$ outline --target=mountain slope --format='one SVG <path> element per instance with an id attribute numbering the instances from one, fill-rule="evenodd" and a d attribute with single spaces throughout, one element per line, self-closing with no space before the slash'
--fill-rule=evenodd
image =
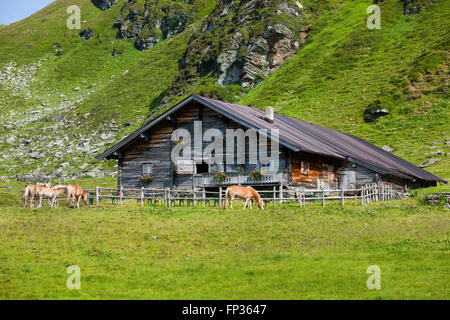
<path id="1" fill-rule="evenodd" d="M 0 176 L 39 180 L 50 176 L 65 179 L 80 175 L 100 176 L 105 172 L 114 176 L 114 162 L 99 163 L 94 156 L 144 123 L 149 115 L 159 112 L 191 93 L 196 93 L 261 108 L 271 105 L 279 112 L 356 135 L 380 146 L 386 145 L 395 149 L 394 153 L 416 164 L 432 159 L 437 162 L 426 169 L 445 178 L 450 177 L 450 138 L 448 97 L 449 1 L 431 1 L 393 0 L 377 1 L 381 9 L 381 30 L 368 30 L 366 26 L 367 8 L 373 1 L 301 0 L 302 8 L 294 1 L 250 1 L 228 0 L 210 1 L 96 0 L 58 0 L 27 19 L 0 29 Z M 75 3 L 81 7 L 82 30 L 67 30 L 67 7 Z"/>

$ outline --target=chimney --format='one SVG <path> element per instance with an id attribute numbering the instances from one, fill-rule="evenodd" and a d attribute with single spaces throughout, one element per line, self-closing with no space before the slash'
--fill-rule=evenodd
<path id="1" fill-rule="evenodd" d="M 265 116 L 264 118 L 267 122 L 272 123 L 273 123 L 274 119 L 274 109 L 271 107 L 267 107 L 265 110 Z"/>

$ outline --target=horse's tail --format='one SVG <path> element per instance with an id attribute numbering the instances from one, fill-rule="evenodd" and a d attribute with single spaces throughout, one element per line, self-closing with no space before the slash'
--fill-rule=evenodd
<path id="1" fill-rule="evenodd" d="M 225 195 L 225 211 L 228 207 L 228 203 L 229 193 L 229 186 L 226 190 Z"/>

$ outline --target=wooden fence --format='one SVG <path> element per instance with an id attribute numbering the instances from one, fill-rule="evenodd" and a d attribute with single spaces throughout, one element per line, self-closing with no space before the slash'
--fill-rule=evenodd
<path id="1" fill-rule="evenodd" d="M 123 205 L 126 200 L 134 200 L 142 206 L 162 206 L 166 207 L 181 206 L 189 206 L 220 207 L 224 205 L 226 187 L 219 187 L 219 191 L 209 191 L 204 188 L 195 188 L 191 190 L 181 189 L 173 189 L 167 188 L 163 189 L 145 188 L 106 188 L 96 187 L 96 189 L 88 189 L 84 191 L 88 194 L 89 204 L 101 204 L 101 202 L 107 200 L 113 204 L 117 203 Z M 342 206 L 349 200 L 357 201 L 364 206 L 376 201 L 386 201 L 403 198 L 409 195 L 406 192 L 395 190 L 392 185 L 386 184 L 369 184 L 357 189 L 309 189 L 279 186 L 274 186 L 270 189 L 261 190 L 257 190 L 266 205 L 277 206 L 275 205 L 290 202 L 296 202 L 300 207 L 304 207 L 308 203 L 312 203 L 317 202 L 324 206 L 326 202 L 333 201 L 339 201 Z"/>

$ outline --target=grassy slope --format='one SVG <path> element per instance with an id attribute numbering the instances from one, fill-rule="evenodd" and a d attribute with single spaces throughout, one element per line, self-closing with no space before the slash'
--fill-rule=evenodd
<path id="1" fill-rule="evenodd" d="M 448 96 L 436 91 L 426 92 L 424 97 L 413 101 L 401 93 L 400 99 L 393 100 L 390 93 L 401 89 L 395 83 L 421 62 L 421 56 L 449 48 L 449 23 L 447 17 L 450 12 L 450 2 L 440 1 L 419 15 L 407 16 L 403 15 L 403 5 L 397 0 L 388 0 L 381 4 L 382 29 L 371 31 L 366 28 L 366 9 L 373 1 L 330 1 L 330 6 L 335 8 L 327 12 L 313 29 L 310 40 L 299 53 L 278 71 L 240 100 L 241 104 L 247 104 L 258 107 L 272 106 L 282 113 L 359 136 L 379 146 L 388 145 L 397 149 L 396 154 L 414 163 L 418 164 L 428 157 L 436 157 L 424 153 L 439 150 L 450 152 L 450 147 L 444 145 L 446 138 L 450 138 L 450 118 Z M 375 124 L 366 124 L 363 119 L 363 111 L 372 101 L 386 97 L 392 100 L 391 115 L 380 119 Z M 450 178 L 450 159 L 443 154 L 441 162 L 426 169 L 445 178 Z"/>
<path id="2" fill-rule="evenodd" d="M 415 200 L 373 205 L 366 209 L 349 203 L 343 209 L 337 205 L 328 205 L 324 208 L 309 204 L 305 210 L 287 206 L 262 212 L 237 210 L 225 213 L 222 209 L 164 208 L 113 208 L 106 206 L 78 211 L 65 209 L 32 211 L 12 208 L 0 213 L 0 298 L 5 299 L 108 299 L 136 298 L 141 299 L 415 299 L 448 299 L 449 217 L 446 209 L 418 206 Z M 66 267 L 73 264 L 81 267 L 81 290 L 70 291 L 66 287 Z M 366 286 L 366 267 L 376 264 L 381 268 L 381 290 L 368 290 Z"/>

